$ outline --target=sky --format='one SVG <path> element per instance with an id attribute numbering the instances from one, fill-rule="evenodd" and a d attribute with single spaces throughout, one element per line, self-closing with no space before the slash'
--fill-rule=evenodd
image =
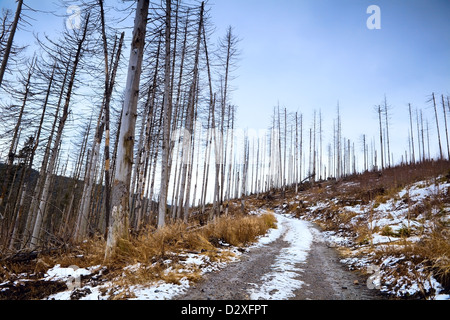
<path id="1" fill-rule="evenodd" d="M 241 53 L 233 84 L 232 103 L 238 106 L 236 127 L 259 130 L 266 128 L 270 125 L 273 108 L 278 105 L 291 111 L 303 114 L 305 129 L 311 127 L 314 111 L 322 113 L 324 140 L 331 143 L 333 121 L 336 117 L 336 107 L 339 102 L 342 120 L 342 135 L 358 143 L 362 134 L 374 139 L 378 136 L 378 117 L 374 109 L 375 105 L 382 104 L 385 96 L 390 108 L 390 129 L 391 148 L 396 162 L 408 147 L 408 102 L 415 108 L 422 109 L 430 125 L 430 139 L 436 136 L 434 112 L 428 100 L 431 93 L 450 95 L 450 1 L 442 0 L 209 0 L 211 20 L 216 29 L 216 36 L 222 36 L 230 24 L 240 39 L 239 48 Z M 41 33 L 58 31 L 63 22 L 44 13 L 32 14 L 35 19 L 27 30 Z M 366 22 L 373 14 L 366 11 L 371 4 L 380 8 L 380 29 L 369 29 Z M 44 11 L 54 7 L 54 0 L 37 1 L 34 7 Z M 0 0 L 0 7 L 15 9 L 15 0 Z M 443 117 L 440 113 L 441 134 L 443 135 Z M 22 34 L 22 41 L 28 41 L 27 35 Z"/>
<path id="2" fill-rule="evenodd" d="M 391 108 L 390 127 L 391 142 L 396 160 L 408 147 L 408 102 L 415 108 L 422 109 L 429 120 L 431 129 L 435 120 L 432 107 L 427 101 L 431 93 L 450 95 L 450 1 L 392 0 L 388 1 L 366 0 L 284 0 L 280 1 L 264 0 L 217 0 L 212 3 L 211 13 L 218 33 L 223 33 L 226 25 L 232 25 L 239 38 L 242 52 L 232 101 L 239 106 L 237 121 L 240 126 L 254 128 L 269 125 L 274 106 L 286 107 L 290 111 L 303 113 L 306 126 L 311 126 L 314 110 L 321 110 L 324 121 L 324 135 L 331 139 L 333 120 L 336 116 L 336 107 L 339 102 L 342 117 L 343 135 L 357 142 L 361 133 L 375 138 L 378 133 L 378 120 L 374 106 L 382 103 L 385 95 Z M 370 4 L 380 7 L 381 29 L 368 29 L 367 20 L 373 15 L 366 12 Z M 443 118 L 441 118 L 441 132 L 443 129 Z M 429 134 L 437 136 L 435 130 Z"/>

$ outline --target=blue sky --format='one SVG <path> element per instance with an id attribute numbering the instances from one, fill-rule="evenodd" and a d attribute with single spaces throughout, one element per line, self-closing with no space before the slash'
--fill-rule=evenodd
<path id="1" fill-rule="evenodd" d="M 432 138 L 436 136 L 433 110 L 426 101 L 431 93 L 450 95 L 450 1 L 444 0 L 338 0 L 210 0 L 212 21 L 216 28 L 216 36 L 223 35 L 227 26 L 231 24 L 240 40 L 241 55 L 233 86 L 237 89 L 233 92 L 232 103 L 238 106 L 237 127 L 259 129 L 268 127 L 274 106 L 278 103 L 289 110 L 303 112 L 306 129 L 311 125 L 314 110 L 321 110 L 324 118 L 324 137 L 327 144 L 332 138 L 332 122 L 336 115 L 336 105 L 339 100 L 343 122 L 343 135 L 357 142 L 361 134 L 367 134 L 369 138 L 376 138 L 378 134 L 377 114 L 373 111 L 374 105 L 382 103 L 385 93 L 391 107 L 391 147 L 397 160 L 407 147 L 408 123 L 407 104 L 411 103 L 414 108 L 422 109 L 430 124 Z M 43 32 L 53 32 L 61 26 L 63 22 L 46 14 L 33 14 L 37 19 L 28 30 Z M 381 30 L 369 30 L 365 24 L 370 15 L 366 11 L 369 5 L 378 5 L 381 11 Z M 54 0 L 37 1 L 33 6 L 43 10 L 53 7 Z M 15 8 L 14 0 L 0 0 L 1 7 Z M 22 41 L 27 41 L 22 32 Z"/>
<path id="2" fill-rule="evenodd" d="M 343 135 L 357 142 L 359 134 L 377 137 L 377 117 L 372 106 L 382 103 L 385 93 L 392 108 L 391 127 L 391 142 L 396 144 L 395 155 L 399 156 L 407 147 L 408 122 L 407 103 L 425 110 L 433 129 L 434 119 L 426 101 L 431 92 L 446 95 L 450 94 L 450 1 L 413 1 L 397 0 L 385 1 L 347 0 L 343 1 L 321 0 L 285 0 L 279 1 L 257 0 L 217 0 L 212 3 L 211 14 L 220 34 L 228 24 L 233 26 L 241 41 L 242 56 L 235 84 L 238 88 L 233 94 L 233 100 L 239 107 L 238 122 L 240 126 L 259 127 L 269 125 L 269 116 L 277 103 L 291 111 L 298 111 L 304 114 L 306 125 L 310 126 L 314 109 L 321 109 L 324 116 L 324 134 L 332 138 L 332 121 L 336 116 L 336 105 L 339 100 L 343 119 Z M 369 5 L 379 5 L 381 12 L 381 30 L 369 30 L 365 24 L 370 15 L 366 11 Z"/>

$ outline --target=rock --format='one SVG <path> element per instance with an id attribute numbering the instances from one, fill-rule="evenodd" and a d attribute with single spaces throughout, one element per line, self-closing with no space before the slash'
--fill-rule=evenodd
<path id="1" fill-rule="evenodd" d="M 359 281 L 358 280 L 354 280 L 353 284 L 354 282 L 354 285 L 359 285 Z"/>

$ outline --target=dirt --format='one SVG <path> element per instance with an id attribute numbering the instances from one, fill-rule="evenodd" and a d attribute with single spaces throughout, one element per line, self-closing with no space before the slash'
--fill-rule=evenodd
<path id="1" fill-rule="evenodd" d="M 305 262 L 298 264 L 299 269 L 297 279 L 302 282 L 301 287 L 294 291 L 295 296 L 290 300 L 376 300 L 385 298 L 376 290 L 369 290 L 366 285 L 366 277 L 353 271 L 349 271 L 347 267 L 339 261 L 340 257 L 336 249 L 328 246 L 321 236 L 317 226 L 311 223 L 310 230 L 313 235 L 313 241 Z M 191 286 L 184 294 L 176 297 L 177 300 L 250 300 L 250 289 L 262 284 L 261 277 L 272 271 L 271 267 L 281 249 L 288 247 L 289 243 L 283 240 L 281 235 L 278 239 L 264 246 L 253 248 L 244 253 L 238 261 L 231 263 L 223 269 L 205 275 L 203 279 L 195 285 Z"/>
<path id="2" fill-rule="evenodd" d="M 12 283 L 4 284 L 1 286 L 0 295 L 0 300 L 38 300 L 43 299 L 48 296 L 55 293 L 65 290 L 67 287 L 65 283 L 57 281 L 33 280 L 27 281 L 16 281 Z"/>

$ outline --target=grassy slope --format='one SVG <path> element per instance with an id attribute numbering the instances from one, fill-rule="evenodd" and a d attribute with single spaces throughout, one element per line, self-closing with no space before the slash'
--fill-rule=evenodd
<path id="1" fill-rule="evenodd" d="M 287 190 L 285 198 L 281 197 L 281 192 L 262 195 L 249 201 L 255 207 L 265 206 L 282 208 L 286 212 L 290 212 L 301 218 L 313 221 L 320 225 L 328 238 L 330 245 L 337 246 L 344 260 L 351 268 L 371 273 L 376 266 L 378 284 L 383 292 L 401 298 L 427 298 L 435 294 L 436 279 L 447 293 L 450 289 L 450 162 L 444 161 L 423 163 L 413 166 L 403 166 L 387 169 L 381 173 L 367 173 L 344 178 L 338 181 L 319 182 L 296 194 L 293 189 Z"/>

